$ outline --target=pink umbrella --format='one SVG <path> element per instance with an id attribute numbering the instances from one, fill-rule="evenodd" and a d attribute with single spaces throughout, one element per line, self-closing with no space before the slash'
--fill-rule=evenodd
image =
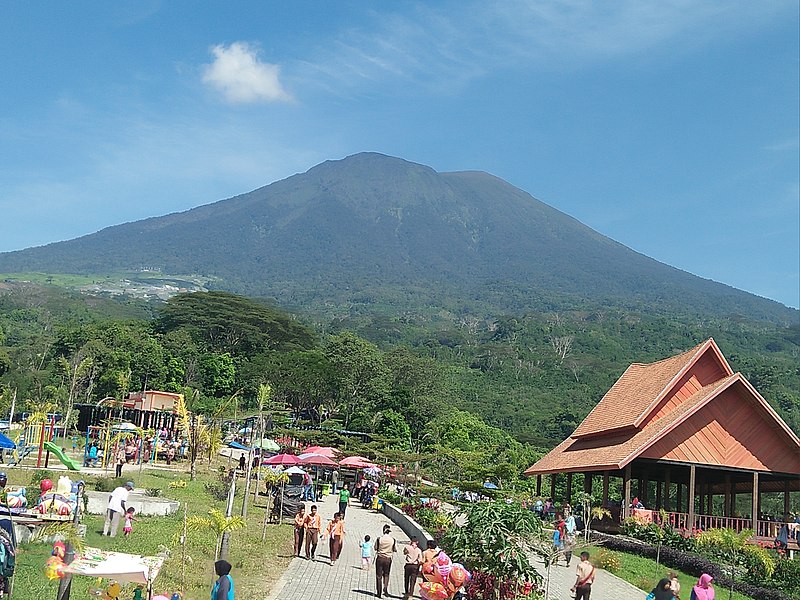
<path id="1" fill-rule="evenodd" d="M 305 465 L 324 466 L 337 466 L 337 463 L 331 459 L 321 454 L 315 453 L 304 453 L 299 456 L 300 463 Z"/>
<path id="2" fill-rule="evenodd" d="M 310 453 L 319 454 L 331 459 L 333 459 L 338 455 L 342 453 L 339 450 L 333 447 L 314 446 L 310 446 L 304 450 L 304 453 Z"/>
<path id="3" fill-rule="evenodd" d="M 295 465 L 300 463 L 299 457 L 291 454 L 282 453 L 271 457 L 262 462 L 263 464 L 278 465 Z"/>
<path id="4" fill-rule="evenodd" d="M 368 459 L 360 456 L 352 456 L 344 459 L 339 462 L 340 465 L 343 466 L 360 469 L 361 468 L 366 468 L 378 466 Z"/>

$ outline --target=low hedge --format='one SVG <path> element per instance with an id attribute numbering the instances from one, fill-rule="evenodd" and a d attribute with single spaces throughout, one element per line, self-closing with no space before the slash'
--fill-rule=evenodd
<path id="1" fill-rule="evenodd" d="M 679 551 L 663 545 L 660 550 L 660 562 L 668 567 L 673 568 L 698 577 L 704 573 L 711 575 L 720 588 L 730 589 L 732 580 L 723 574 L 719 565 L 703 557 L 693 553 Z M 644 542 L 626 537 L 606 535 L 595 532 L 594 536 L 604 547 L 614 550 L 643 556 L 655 559 L 658 553 L 658 548 Z M 792 597 L 780 590 L 762 587 L 736 580 L 733 584 L 733 589 L 757 600 L 792 600 Z"/>

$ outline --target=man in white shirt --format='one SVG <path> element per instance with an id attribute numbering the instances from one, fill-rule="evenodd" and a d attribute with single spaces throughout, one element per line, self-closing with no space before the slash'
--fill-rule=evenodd
<path id="1" fill-rule="evenodd" d="M 107 536 L 116 537 L 119 525 L 122 520 L 126 510 L 126 504 L 128 497 L 130 491 L 134 489 L 134 483 L 130 481 L 123 486 L 115 488 L 109 497 L 104 526 L 103 535 Z"/>

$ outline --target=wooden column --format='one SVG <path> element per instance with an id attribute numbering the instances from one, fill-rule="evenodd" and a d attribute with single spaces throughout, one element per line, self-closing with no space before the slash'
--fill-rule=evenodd
<path id="1" fill-rule="evenodd" d="M 566 500 L 565 498 L 566 503 L 572 504 L 571 503 L 572 483 L 573 475 L 572 471 L 567 473 L 566 492 Z"/>
<path id="2" fill-rule="evenodd" d="M 540 474 L 536 476 L 536 495 L 537 497 L 541 497 L 542 482 L 542 475 Z"/>
<path id="3" fill-rule="evenodd" d="M 642 489 L 640 493 L 640 499 L 642 499 L 642 503 L 648 508 L 652 508 L 649 495 L 649 473 L 645 472 L 640 482 Z"/>
<path id="4" fill-rule="evenodd" d="M 623 494 L 622 511 L 623 518 L 627 518 L 631 514 L 630 509 L 631 499 L 631 467 L 629 463 L 625 468 L 623 478 L 623 486 L 624 490 Z"/>
<path id="5" fill-rule="evenodd" d="M 668 466 L 665 471 L 664 491 L 664 495 L 663 506 L 666 511 L 670 511 L 671 509 L 670 495 L 671 477 L 671 472 Z"/>
<path id="6" fill-rule="evenodd" d="M 683 488 L 683 483 L 677 483 L 676 496 L 676 512 L 683 512 L 683 504 L 682 500 L 683 500 L 682 496 Z"/>
<path id="7" fill-rule="evenodd" d="M 759 517 L 759 477 L 758 472 L 753 472 L 752 493 L 752 521 L 753 529 L 757 534 L 757 521 Z"/>
<path id="8" fill-rule="evenodd" d="M 706 501 L 707 514 L 713 515 L 713 502 L 712 483 L 709 481 L 706 486 L 707 492 L 707 503 Z"/>
<path id="9" fill-rule="evenodd" d="M 593 482 L 593 473 L 584 473 L 584 493 L 588 494 L 592 494 Z"/>
<path id="10" fill-rule="evenodd" d="M 731 478 L 730 473 L 725 473 L 725 485 L 724 502 L 723 515 L 727 517 L 732 517 L 731 504 Z"/>
<path id="11" fill-rule="evenodd" d="M 662 481 L 658 480 L 656 484 L 656 507 L 655 505 L 656 510 L 660 510 L 662 507 Z"/>
<path id="12" fill-rule="evenodd" d="M 602 506 L 607 508 L 609 501 L 609 472 L 604 470 L 603 475 L 603 489 Z"/>
<path id="13" fill-rule="evenodd" d="M 784 483 L 784 511 L 783 520 L 787 523 L 789 519 L 790 505 L 790 490 L 789 483 L 788 478 Z"/>
<path id="14" fill-rule="evenodd" d="M 556 482 L 557 474 L 555 473 L 554 472 L 551 476 L 550 494 L 550 498 L 555 502 L 556 488 Z"/>
<path id="15" fill-rule="evenodd" d="M 688 495 L 688 528 L 690 529 L 694 528 L 695 506 L 695 494 L 696 472 L 696 468 L 694 464 L 690 464 L 690 471 Z"/>

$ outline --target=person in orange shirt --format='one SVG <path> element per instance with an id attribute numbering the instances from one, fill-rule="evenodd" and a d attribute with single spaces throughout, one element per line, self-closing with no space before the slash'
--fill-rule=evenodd
<path id="1" fill-rule="evenodd" d="M 344 522 L 341 518 L 341 513 L 338 512 L 334 514 L 333 520 L 329 522 L 326 530 L 326 534 L 329 538 L 330 558 L 330 564 L 334 565 L 341 552 L 343 540 L 345 533 Z"/>
<path id="2" fill-rule="evenodd" d="M 301 504 L 298 509 L 294 519 L 294 554 L 299 557 L 302 549 L 305 530 L 305 524 L 306 518 L 304 505 Z"/>
<path id="3" fill-rule="evenodd" d="M 321 518 L 317 511 L 317 505 L 311 505 L 310 514 L 306 515 L 304 522 L 305 534 L 305 553 L 306 559 L 314 560 L 316 550 L 321 528 Z"/>

